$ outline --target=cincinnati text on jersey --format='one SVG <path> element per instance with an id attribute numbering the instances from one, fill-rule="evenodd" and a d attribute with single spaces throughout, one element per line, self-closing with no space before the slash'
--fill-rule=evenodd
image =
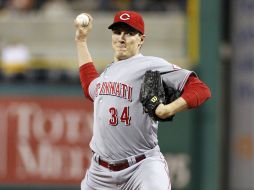
<path id="1" fill-rule="evenodd" d="M 110 95 L 115 96 L 126 99 L 131 102 L 132 100 L 132 87 L 126 84 L 118 82 L 103 82 L 101 83 L 97 83 L 96 88 L 96 98 L 99 95 Z"/>

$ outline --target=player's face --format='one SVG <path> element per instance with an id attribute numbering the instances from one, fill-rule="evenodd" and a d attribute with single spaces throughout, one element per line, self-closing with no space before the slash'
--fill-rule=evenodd
<path id="1" fill-rule="evenodd" d="M 143 43 L 144 39 L 144 35 L 141 34 L 135 30 L 130 27 L 123 25 L 121 27 L 121 25 L 116 28 L 113 28 L 112 31 L 112 45 L 114 52 L 115 50 L 114 60 L 117 61 L 127 59 L 139 53 L 140 48 Z"/>

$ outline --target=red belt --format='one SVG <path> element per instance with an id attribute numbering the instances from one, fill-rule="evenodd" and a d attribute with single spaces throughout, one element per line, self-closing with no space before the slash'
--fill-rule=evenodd
<path id="1" fill-rule="evenodd" d="M 103 160 L 99 158 L 99 162 L 98 160 L 99 165 L 100 165 L 111 170 L 112 171 L 118 171 L 128 168 L 130 166 L 128 160 L 125 160 L 118 163 L 113 164 Z M 145 155 L 141 155 L 136 157 L 135 156 L 136 163 L 137 163 L 141 161 L 147 157 Z"/>

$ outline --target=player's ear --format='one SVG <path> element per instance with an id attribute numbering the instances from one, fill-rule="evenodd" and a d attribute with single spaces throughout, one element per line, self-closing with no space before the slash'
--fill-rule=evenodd
<path id="1" fill-rule="evenodd" d="M 141 41 L 144 41 L 146 36 L 143 34 L 141 36 Z"/>
<path id="2" fill-rule="evenodd" d="M 140 35 L 140 45 L 138 46 L 142 46 L 142 44 L 143 44 L 145 39 L 145 35 L 141 34 Z"/>

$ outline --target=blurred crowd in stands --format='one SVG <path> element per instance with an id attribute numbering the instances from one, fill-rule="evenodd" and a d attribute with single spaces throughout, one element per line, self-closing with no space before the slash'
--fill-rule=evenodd
<path id="1" fill-rule="evenodd" d="M 55 4 L 65 4 L 73 9 L 81 9 L 85 7 L 93 11 L 112 11 L 125 9 L 129 9 L 139 11 L 165 11 L 176 8 L 184 8 L 185 6 L 186 0 L 0 0 L 0 10 L 12 11 L 17 12 L 25 12 L 38 11 L 48 6 L 51 6 Z"/>
<path id="2" fill-rule="evenodd" d="M 153 11 L 154 12 L 161 12 L 168 11 L 173 9 L 185 11 L 186 4 L 186 0 L 0 0 L 0 18 L 8 17 L 9 18 L 14 17 L 18 18 L 22 15 L 32 15 L 38 14 L 51 17 L 53 16 L 57 16 L 71 12 L 82 12 L 85 10 L 89 12 L 93 12 L 97 11 L 100 12 L 109 11 L 128 10 L 126 9 L 145 12 Z M 31 61 L 31 55 L 28 47 L 20 40 L 13 37 L 12 41 L 8 41 L 7 43 L 3 44 L 1 40 L 5 39 L 4 36 L 0 36 L 0 82 L 5 81 L 19 80 L 18 81 L 26 79 L 30 77 L 34 77 L 40 81 L 46 81 L 51 75 L 51 78 L 61 80 L 66 79 L 69 81 L 78 81 L 78 76 L 71 73 L 65 70 L 61 71 L 61 70 L 33 69 L 29 68 L 29 64 Z M 71 76 L 73 80 L 69 80 Z M 50 74 L 51 71 L 54 74 Z"/>
<path id="3" fill-rule="evenodd" d="M 15 39 L 4 46 L 4 47 L 0 48 L 1 52 L 0 57 L 1 58 L 0 63 L 0 82 L 15 82 L 36 83 L 40 82 L 45 83 L 79 83 L 79 79 L 78 72 L 73 70 L 59 67 L 59 68 L 42 67 L 41 65 L 36 66 L 32 66 L 33 62 L 34 62 L 31 55 L 30 49 L 21 41 L 17 39 Z M 35 63 L 38 64 L 38 60 L 35 60 Z"/>

